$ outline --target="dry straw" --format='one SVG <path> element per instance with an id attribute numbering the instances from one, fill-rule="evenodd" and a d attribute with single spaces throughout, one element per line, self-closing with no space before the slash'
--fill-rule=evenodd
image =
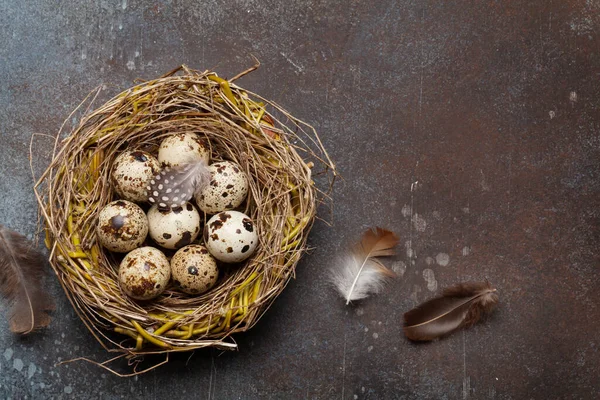
<path id="1" fill-rule="evenodd" d="M 52 162 L 35 186 L 35 191 L 45 223 L 46 245 L 50 251 L 50 262 L 67 296 L 84 323 L 105 349 L 130 357 L 153 353 L 166 353 L 212 347 L 236 349 L 232 334 L 248 330 L 254 325 L 293 276 L 295 267 L 306 248 L 307 235 L 316 217 L 316 208 L 326 196 L 335 175 L 335 168 L 312 127 L 294 117 L 277 105 L 231 83 L 254 67 L 227 81 L 210 71 L 200 72 L 183 66 L 158 79 L 144 82 L 121 93 L 83 118 L 78 126 L 61 143 L 57 134 Z M 226 159 L 239 163 L 251 179 L 248 200 L 244 211 L 256 221 L 260 237 L 259 249 L 244 267 L 227 269 L 214 289 L 199 297 L 193 297 L 169 290 L 157 299 L 145 304 L 135 302 L 122 293 L 117 280 L 119 258 L 98 246 L 95 230 L 99 210 L 114 198 L 109 178 L 112 162 L 122 150 L 140 148 L 155 153 L 162 138 L 177 132 L 196 132 L 210 139 L 213 160 Z M 313 169 L 325 172 L 319 178 L 326 190 L 318 190 L 314 182 Z"/>

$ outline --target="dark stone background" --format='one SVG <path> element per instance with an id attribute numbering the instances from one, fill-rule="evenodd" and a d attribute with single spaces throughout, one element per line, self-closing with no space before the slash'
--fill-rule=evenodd
<path id="1" fill-rule="evenodd" d="M 247 334 L 236 336 L 239 352 L 204 351 L 175 357 L 168 366 L 133 379 L 120 379 L 92 365 L 80 362 L 55 367 L 55 363 L 82 355 L 101 361 L 110 358 L 79 321 L 54 278 L 48 283 L 59 304 L 50 330 L 24 339 L 11 336 L 4 319 L 0 324 L 0 398 L 79 398 L 352 399 L 595 399 L 600 395 L 599 227 L 600 183 L 599 154 L 600 3 L 596 0 L 578 1 L 303 1 L 44 1 L 14 2 L 0 1 L 0 222 L 31 236 L 35 233 L 36 213 L 28 156 L 32 133 L 55 134 L 64 119 L 95 86 L 104 85 L 100 102 L 132 85 L 134 78 L 155 78 L 181 63 L 231 76 L 252 65 L 251 53 L 260 59 L 263 67 L 237 83 L 281 104 L 316 127 L 345 179 L 336 186 L 332 227 L 318 222 L 311 235 L 312 252 L 299 263 L 296 277 L 258 325 Z M 402 335 L 402 313 L 457 281 L 486 278 L 498 287 L 502 305 L 488 322 L 438 342 L 419 346 L 408 343 Z M 325 281 L 328 269 L 345 243 L 356 239 L 366 227 L 380 225 L 395 230 L 402 239 L 401 252 L 393 266 L 400 275 L 382 294 L 347 308 Z M 33 163 L 38 174 L 49 161 L 49 139 L 36 138 Z"/>

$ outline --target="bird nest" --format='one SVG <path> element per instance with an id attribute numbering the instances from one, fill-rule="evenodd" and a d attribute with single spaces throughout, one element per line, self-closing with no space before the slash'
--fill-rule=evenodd
<path id="1" fill-rule="evenodd" d="M 134 356 L 143 354 L 193 350 L 206 347 L 236 349 L 236 344 L 231 335 L 251 328 L 285 287 L 306 247 L 307 235 L 315 220 L 317 206 L 324 199 L 335 176 L 335 169 L 313 128 L 294 117 L 276 104 L 231 83 L 253 68 L 229 80 L 222 79 L 211 71 L 199 72 L 183 66 L 158 79 L 143 82 L 119 94 L 95 110 L 88 113 L 61 143 L 57 134 L 52 162 L 34 187 L 45 224 L 45 243 L 50 251 L 50 262 L 70 302 L 87 327 L 106 349 Z M 171 286 L 159 297 L 150 302 L 137 302 L 124 294 L 118 283 L 119 255 L 108 252 L 99 245 L 95 232 L 100 208 L 117 198 L 109 179 L 113 161 L 123 150 L 137 148 L 156 154 L 162 138 L 179 132 L 195 132 L 209 140 L 213 161 L 230 160 L 240 164 L 249 178 L 249 195 L 241 210 L 252 218 L 258 228 L 260 242 L 256 253 L 242 266 L 223 268 L 217 286 L 201 296 L 184 295 Z"/>

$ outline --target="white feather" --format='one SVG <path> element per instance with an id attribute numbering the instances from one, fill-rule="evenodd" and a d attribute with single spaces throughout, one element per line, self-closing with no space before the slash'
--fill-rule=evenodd
<path id="1" fill-rule="evenodd" d="M 379 294 L 384 287 L 389 275 L 382 273 L 381 264 L 375 260 L 360 260 L 354 255 L 347 255 L 337 268 L 332 269 L 330 278 L 332 282 L 346 300 L 348 305 L 352 301 L 359 300 L 367 297 L 371 294 Z"/>
<path id="2" fill-rule="evenodd" d="M 362 299 L 374 294 L 381 292 L 388 278 L 395 277 L 394 273 L 383 265 L 376 257 L 394 255 L 394 248 L 398 244 L 398 239 L 394 233 L 380 228 L 368 229 L 363 235 L 362 240 L 349 252 L 340 258 L 339 262 L 331 268 L 330 280 L 348 304 L 352 301 Z"/>

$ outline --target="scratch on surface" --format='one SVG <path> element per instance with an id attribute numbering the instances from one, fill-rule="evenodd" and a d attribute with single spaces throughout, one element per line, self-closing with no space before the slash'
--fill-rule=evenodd
<path id="1" fill-rule="evenodd" d="M 548 20 L 549 26 L 548 30 L 551 31 L 552 31 L 552 12 L 549 12 Z M 550 6 L 552 5 L 552 1 L 550 1 Z"/>
<path id="2" fill-rule="evenodd" d="M 419 119 L 421 116 L 422 107 L 423 89 L 423 84 L 424 66 L 425 68 L 424 61 L 424 44 L 422 39 L 421 41 L 421 61 L 420 82 L 419 107 Z M 425 14 L 425 8 L 423 8 L 422 13 L 421 22 L 421 26 L 425 25 L 424 24 Z"/>
<path id="3" fill-rule="evenodd" d="M 413 217 L 413 224 L 415 228 L 418 232 L 423 232 L 425 231 L 427 226 L 427 222 L 422 216 L 417 213 L 415 213 Z"/>
<path id="4" fill-rule="evenodd" d="M 416 191 L 418 184 L 418 180 L 411 184 L 411 198 L 410 217 L 410 221 L 409 240 L 407 248 L 407 252 L 410 260 L 412 261 L 412 258 L 416 258 L 416 252 L 412 248 L 413 219 L 414 207 L 414 192 Z M 418 161 L 416 167 L 418 166 Z"/>
<path id="5" fill-rule="evenodd" d="M 540 52 L 543 52 L 543 30 L 542 28 L 543 24 L 541 22 L 541 18 L 540 16 L 539 30 L 540 48 Z"/>
<path id="6" fill-rule="evenodd" d="M 326 81 L 326 85 L 325 98 L 327 104 L 328 102 L 329 93 L 330 89 L 330 86 L 333 82 L 333 76 L 335 72 L 333 69 L 331 73 L 328 77 Z"/>
<path id="7" fill-rule="evenodd" d="M 463 345 L 463 400 L 468 398 L 468 397 L 470 390 L 470 378 L 467 376 L 466 371 L 466 335 L 464 331 L 464 329 L 462 333 Z"/>
<path id="8" fill-rule="evenodd" d="M 419 116 L 421 116 L 422 106 L 423 88 L 423 66 L 421 69 L 420 85 L 420 89 L 419 106 Z"/>
<path id="9" fill-rule="evenodd" d="M 511 193 L 512 173 L 512 156 L 513 155 L 509 156 L 508 175 L 508 199 L 507 204 L 508 210 L 510 213 L 511 201 Z"/>
<path id="10" fill-rule="evenodd" d="M 157 376 L 156 372 L 153 372 L 153 387 L 152 394 L 153 400 L 156 400 L 157 398 Z"/>
<path id="11" fill-rule="evenodd" d="M 282 52 L 279 53 L 288 61 L 288 62 L 294 66 L 296 70 L 295 72 L 297 75 L 304 71 L 304 67 L 301 65 L 294 62 L 289 56 Z"/>
<path id="12" fill-rule="evenodd" d="M 214 393 L 215 389 L 213 387 L 213 380 L 214 380 L 216 384 L 216 368 L 214 364 L 214 357 L 211 357 L 211 370 L 209 380 L 209 387 L 208 400 L 214 399 Z"/>
<path id="13" fill-rule="evenodd" d="M 480 185 L 483 191 L 488 191 L 490 190 L 490 186 L 487 184 L 486 179 L 484 173 L 482 169 L 480 169 L 481 177 Z"/>
<path id="14" fill-rule="evenodd" d="M 341 398 L 344 399 L 345 393 L 345 387 L 346 361 L 346 356 L 347 338 L 347 334 L 345 331 L 344 338 L 343 358 L 342 363 L 342 375 L 343 373 L 342 380 L 342 387 Z"/>
<path id="15" fill-rule="evenodd" d="M 353 88 L 355 88 L 360 87 L 361 81 L 361 71 L 360 67 L 352 66 L 351 65 L 350 70 L 353 76 Z"/>

